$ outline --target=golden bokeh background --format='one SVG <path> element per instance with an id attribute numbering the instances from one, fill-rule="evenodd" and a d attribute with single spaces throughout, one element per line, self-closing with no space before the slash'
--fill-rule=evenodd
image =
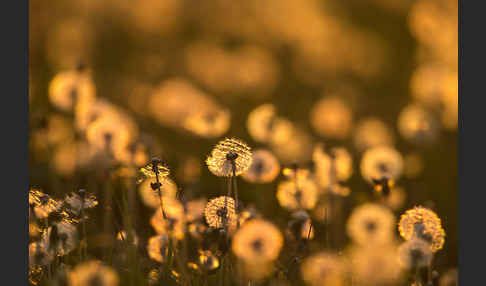
<path id="1" fill-rule="evenodd" d="M 345 221 L 354 207 L 370 199 L 371 186 L 362 176 L 361 158 L 372 147 L 388 146 L 399 152 L 403 175 L 395 181 L 398 186 L 389 199 L 395 216 L 418 204 L 432 208 L 440 217 L 446 233 L 445 247 L 433 258 L 437 269 L 444 271 L 458 265 L 457 160 L 458 53 L 457 0 L 363 0 L 341 1 L 319 0 L 208 0 L 204 1 L 170 0 L 131 1 L 127 0 L 30 0 L 30 68 L 29 72 L 30 146 L 30 184 L 58 197 L 82 187 L 100 196 L 100 206 L 92 216 L 88 228 L 94 234 L 102 231 L 95 221 L 103 221 L 103 190 L 112 178 L 135 178 L 133 170 L 119 167 L 125 165 L 143 166 L 154 156 L 161 157 L 171 170 L 172 183 L 168 196 L 175 197 L 176 190 L 188 198 L 212 198 L 225 194 L 226 182 L 210 173 L 204 162 L 215 144 L 224 137 L 239 137 L 254 150 L 263 149 L 271 151 L 270 155 L 262 154 L 262 161 L 269 160 L 266 177 L 238 181 L 240 199 L 246 206 L 251 205 L 277 225 L 285 226 L 291 214 L 278 203 L 284 196 L 277 197 L 278 185 L 286 179 L 279 171 L 295 163 L 303 167 L 311 166 L 316 157 L 323 162 L 327 159 L 315 148 L 322 142 L 326 148 L 344 147 L 346 153 L 335 151 L 339 169 L 349 193 L 343 208 L 342 236 L 335 238 L 339 246 L 347 245 Z M 150 234 L 149 222 L 152 208 L 143 205 L 144 200 L 157 208 L 157 203 L 146 193 L 135 197 L 138 211 L 135 221 L 138 236 L 145 241 Z M 135 180 L 120 179 L 121 184 L 135 184 Z M 395 156 L 384 150 L 379 156 Z M 94 235 L 88 239 L 94 243 L 100 238 Z M 282 166 L 275 166 L 275 157 Z"/>

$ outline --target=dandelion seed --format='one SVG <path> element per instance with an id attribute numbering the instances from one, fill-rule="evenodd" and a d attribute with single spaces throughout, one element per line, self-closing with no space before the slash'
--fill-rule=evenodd
<path id="1" fill-rule="evenodd" d="M 168 236 L 164 234 L 160 235 L 151 237 L 148 241 L 147 247 L 147 251 L 150 258 L 158 262 L 163 263 L 167 255 L 168 248 Z"/>
<path id="2" fill-rule="evenodd" d="M 408 210 L 401 216 L 398 228 L 401 236 L 407 241 L 416 238 L 422 239 L 430 244 L 432 252 L 436 252 L 442 248 L 445 240 L 445 232 L 442 227 L 440 218 L 432 211 L 423 207 L 419 206 Z"/>
<path id="3" fill-rule="evenodd" d="M 209 170 L 215 175 L 229 177 L 233 176 L 233 166 L 235 177 L 247 171 L 252 162 L 252 156 L 250 148 L 243 142 L 234 138 L 228 139 L 220 141 L 214 148 L 206 161 Z"/>
<path id="4" fill-rule="evenodd" d="M 233 251 L 237 257 L 248 263 L 254 263 L 259 264 L 275 260 L 278 256 L 283 245 L 283 238 L 281 233 L 276 226 L 269 222 L 261 219 L 254 219 L 246 223 L 235 233 L 232 244 Z"/>
<path id="5" fill-rule="evenodd" d="M 204 210 L 204 214 L 206 221 L 210 227 L 217 228 L 224 228 L 227 226 L 231 229 L 235 228 L 237 223 L 237 215 L 235 211 L 235 202 L 233 198 L 225 196 L 221 196 L 216 198 L 211 199 L 206 205 Z"/>
<path id="6" fill-rule="evenodd" d="M 388 244 L 392 242 L 394 238 L 394 234 L 395 218 L 392 212 L 388 209 L 380 205 L 371 203 L 367 203 L 362 205 L 361 205 L 354 209 L 349 218 L 347 224 L 347 232 L 354 242 L 362 246 L 381 245 Z"/>
<path id="7" fill-rule="evenodd" d="M 115 286 L 119 285 L 119 279 L 117 274 L 111 267 L 104 265 L 101 261 L 93 260 L 92 261 L 88 261 L 78 265 L 68 274 L 69 286 L 103 285 L 101 286 Z"/>
<path id="8" fill-rule="evenodd" d="M 244 180 L 254 183 L 267 183 L 273 181 L 278 175 L 280 171 L 280 166 L 278 161 L 276 157 L 269 151 L 262 149 L 255 151 L 252 156 L 252 162 L 247 172 L 245 172 L 242 176 Z"/>
<path id="9" fill-rule="evenodd" d="M 301 266 L 301 272 L 302 278 L 307 284 L 313 286 L 326 285 L 345 286 L 345 280 L 344 273 L 345 269 L 343 263 L 340 258 L 333 254 L 324 252 L 320 252 L 309 257 L 305 259 Z"/>

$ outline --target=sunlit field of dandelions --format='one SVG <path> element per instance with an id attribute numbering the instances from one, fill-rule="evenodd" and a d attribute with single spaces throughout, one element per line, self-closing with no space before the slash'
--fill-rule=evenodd
<path id="1" fill-rule="evenodd" d="M 458 103 L 457 0 L 423 0 L 401 1 L 373 0 L 334 1 L 326 0 L 213 0 L 199 1 L 177 0 L 49 0 L 30 0 L 29 149 L 28 231 L 29 285 L 110 286 L 153 285 L 334 286 L 457 286 L 458 230 L 457 205 L 457 113 Z"/>

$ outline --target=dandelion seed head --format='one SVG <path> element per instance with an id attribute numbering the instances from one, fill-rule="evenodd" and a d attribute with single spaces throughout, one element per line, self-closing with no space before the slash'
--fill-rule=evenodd
<path id="1" fill-rule="evenodd" d="M 366 203 L 354 209 L 349 218 L 346 227 L 347 233 L 356 244 L 369 246 L 373 245 L 377 246 L 391 243 L 394 239 L 395 218 L 392 212 L 387 208 L 381 205 L 373 203 Z"/>
<path id="2" fill-rule="evenodd" d="M 264 104 L 259 106 L 250 112 L 248 116 L 247 123 L 247 128 L 249 133 L 255 141 L 264 143 L 270 141 L 273 135 L 274 131 L 273 126 L 273 122 L 277 115 L 275 107 L 273 104 Z"/>
<path id="3" fill-rule="evenodd" d="M 354 282 L 358 285 L 370 286 L 381 285 L 393 285 L 400 280 L 402 273 L 402 269 L 398 260 L 398 251 L 395 242 L 387 245 L 383 245 L 379 247 L 357 246 L 352 247 L 349 251 L 349 268 Z"/>
<path id="4" fill-rule="evenodd" d="M 61 206 L 60 202 L 50 197 L 50 196 L 35 188 L 31 188 L 29 191 L 29 205 L 33 206 L 34 213 L 37 218 L 41 219 L 46 218 L 53 212 L 59 210 Z"/>
<path id="5" fill-rule="evenodd" d="M 372 117 L 361 120 L 358 124 L 355 129 L 353 137 L 354 146 L 360 151 L 365 151 L 365 150 L 381 146 L 391 146 L 394 144 L 394 140 L 393 133 L 389 126 L 384 122 L 377 118 Z"/>
<path id="6" fill-rule="evenodd" d="M 432 252 L 436 252 L 442 248 L 445 241 L 445 232 L 442 227 L 440 218 L 432 210 L 419 206 L 418 206 L 408 210 L 401 216 L 398 228 L 401 236 L 408 241 L 417 238 L 427 241 L 430 245 Z"/>
<path id="7" fill-rule="evenodd" d="M 206 205 L 204 212 L 204 216 L 209 226 L 213 228 L 224 228 L 226 223 L 230 229 L 236 228 L 237 219 L 237 215 L 235 211 L 235 202 L 233 198 L 225 196 L 221 196 L 216 198 L 211 199 Z"/>
<path id="8" fill-rule="evenodd" d="M 161 263 L 164 262 L 167 255 L 168 248 L 168 236 L 164 234 L 159 235 L 155 236 L 149 238 L 147 246 L 147 251 L 150 258 L 156 261 Z"/>
<path id="9" fill-rule="evenodd" d="M 429 143 L 435 140 L 438 134 L 437 123 L 430 113 L 424 108 L 418 105 L 411 104 L 413 105 L 406 106 L 400 113 L 398 117 L 398 129 L 401 135 L 407 140 L 413 143 L 418 144 L 424 144 Z"/>
<path id="10" fill-rule="evenodd" d="M 50 264 L 53 259 L 54 258 L 52 253 L 49 249 L 49 245 L 44 241 L 40 240 L 42 241 L 39 241 L 33 242 L 29 244 L 29 266 L 44 266 Z"/>
<path id="11" fill-rule="evenodd" d="M 104 264 L 100 261 L 94 260 L 84 262 L 75 266 L 73 270 L 68 273 L 68 281 L 70 286 L 92 286 L 96 285 L 109 286 L 115 286 L 119 285 L 119 281 L 118 274 L 110 267 Z"/>
<path id="12" fill-rule="evenodd" d="M 254 219 L 245 223 L 235 234 L 233 238 L 232 247 L 234 254 L 239 258 L 248 263 L 261 263 L 275 260 L 278 256 L 283 245 L 283 236 L 276 226 L 269 222 L 261 219 Z"/>
<path id="13" fill-rule="evenodd" d="M 140 197 L 143 203 L 147 206 L 154 209 L 160 208 L 160 200 L 159 195 L 157 190 L 152 190 L 151 183 L 155 183 L 155 179 L 151 178 L 147 178 L 139 185 L 138 189 Z M 175 199 L 177 192 L 177 186 L 175 182 L 169 178 L 165 178 L 160 188 L 162 196 L 163 202 L 167 198 Z"/>
<path id="14" fill-rule="evenodd" d="M 351 108 L 342 100 L 336 96 L 328 96 L 321 99 L 315 104 L 310 113 L 310 122 L 315 131 L 320 135 L 327 138 L 344 139 L 348 136 L 351 130 L 352 126 L 353 117 Z"/>
<path id="15" fill-rule="evenodd" d="M 91 79 L 89 73 L 76 71 L 76 69 L 59 73 L 53 78 L 49 85 L 48 91 L 49 99 L 53 105 L 63 111 L 72 111 L 77 104 L 84 104 L 95 100 L 96 92 L 94 84 Z"/>
<path id="16" fill-rule="evenodd" d="M 283 181 L 278 184 L 276 196 L 280 205 L 285 208 L 290 210 L 307 209 L 313 209 L 317 202 L 318 196 L 318 189 L 317 185 L 314 180 L 310 177 L 306 175 L 297 175 L 297 178 L 291 178 Z"/>
<path id="17" fill-rule="evenodd" d="M 416 238 L 411 240 L 406 241 L 400 246 L 398 250 L 399 254 L 399 260 L 402 266 L 408 269 L 412 269 L 424 267 L 428 266 L 432 260 L 433 254 L 430 247 L 428 243 L 420 239 Z"/>
<path id="18" fill-rule="evenodd" d="M 212 271 L 218 268 L 219 268 L 220 264 L 219 259 L 209 250 L 199 250 L 198 265 L 203 269 L 206 271 Z"/>
<path id="19" fill-rule="evenodd" d="M 238 176 L 247 171 L 252 162 L 252 155 L 250 147 L 248 147 L 246 143 L 238 139 L 232 138 L 226 138 L 218 143 L 211 152 L 211 154 L 206 161 L 208 168 L 214 175 L 228 177 L 233 176 L 233 163 L 235 168 L 235 175 Z"/>
<path id="20" fill-rule="evenodd" d="M 363 155 L 360 165 L 361 174 L 367 181 L 371 183 L 373 179 L 378 179 L 385 178 L 393 180 L 397 180 L 401 175 L 403 170 L 403 158 L 401 154 L 394 149 L 390 147 L 381 146 L 379 147 L 373 148 L 366 151 Z"/>
<path id="21" fill-rule="evenodd" d="M 315 173 L 316 179 L 320 186 L 327 189 L 333 182 L 340 181 L 345 181 L 350 178 L 353 173 L 352 158 L 349 152 L 345 148 L 339 147 L 330 149 L 329 154 L 325 152 L 322 144 L 318 144 L 314 149 L 313 154 L 313 160 L 315 164 Z M 333 178 L 330 176 L 336 176 Z"/>
<path id="22" fill-rule="evenodd" d="M 76 227 L 72 224 L 65 221 L 55 223 L 47 229 L 47 231 L 42 234 L 41 240 L 47 245 L 49 249 L 53 251 L 56 255 L 61 256 L 65 255 L 69 253 L 77 247 L 78 241 L 78 235 Z"/>
<path id="23" fill-rule="evenodd" d="M 261 149 L 253 152 L 252 157 L 252 162 L 247 172 L 243 173 L 242 178 L 249 182 L 256 183 L 267 183 L 273 181 L 278 175 L 280 171 L 280 165 L 276 157 L 268 150 Z"/>
<path id="24" fill-rule="evenodd" d="M 304 260 L 300 267 L 301 273 L 302 278 L 306 284 L 312 286 L 324 285 L 345 286 L 345 270 L 344 265 L 340 258 L 334 254 L 325 252 L 321 252 L 312 255 Z"/>

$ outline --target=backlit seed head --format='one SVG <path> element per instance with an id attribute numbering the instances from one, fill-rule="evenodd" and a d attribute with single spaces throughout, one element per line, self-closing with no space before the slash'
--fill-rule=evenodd
<path id="1" fill-rule="evenodd" d="M 283 236 L 276 226 L 269 222 L 261 219 L 254 219 L 247 222 L 235 233 L 232 244 L 233 251 L 237 257 L 248 263 L 261 263 L 275 260 L 279 255 L 283 242 Z"/>
<path id="2" fill-rule="evenodd" d="M 59 210 L 61 206 L 60 202 L 52 198 L 48 195 L 37 189 L 31 188 L 29 191 L 29 205 L 33 208 L 35 216 L 40 219 L 46 218 L 53 212 Z"/>
<path id="3" fill-rule="evenodd" d="M 216 198 L 211 199 L 206 205 L 204 212 L 204 216 L 209 226 L 213 228 L 224 228 L 227 226 L 231 229 L 235 228 L 237 223 L 237 215 L 235 211 L 235 202 L 233 198 L 226 196 L 221 196 Z"/>
<path id="4" fill-rule="evenodd" d="M 259 106 L 249 113 L 247 123 L 247 128 L 249 133 L 255 141 L 261 142 L 263 143 L 271 141 L 274 132 L 273 127 L 273 122 L 277 116 L 276 110 L 274 104 L 264 104 Z"/>
<path id="5" fill-rule="evenodd" d="M 401 236 L 406 240 L 411 240 L 417 238 L 421 239 L 429 243 L 431 248 L 432 252 L 436 252 L 442 248 L 445 240 L 445 232 L 442 227 L 440 218 L 431 210 L 420 206 L 408 210 L 401 216 L 398 228 Z"/>
<path id="6" fill-rule="evenodd" d="M 252 162 L 252 155 L 250 147 L 248 147 L 246 143 L 234 138 L 226 138 L 218 143 L 213 149 L 210 156 L 207 158 L 206 162 L 209 170 L 215 175 L 228 177 L 233 176 L 233 165 L 236 177 L 237 176 L 247 171 Z"/>

